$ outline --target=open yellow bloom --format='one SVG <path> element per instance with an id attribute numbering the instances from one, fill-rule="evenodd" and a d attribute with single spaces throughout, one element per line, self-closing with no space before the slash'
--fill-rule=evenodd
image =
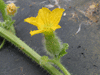
<path id="1" fill-rule="evenodd" d="M 61 26 L 57 24 L 60 22 L 62 14 L 63 14 L 64 10 L 65 9 L 60 8 L 56 8 L 52 11 L 51 12 L 48 8 L 42 7 L 43 8 L 39 10 L 37 17 L 31 17 L 24 19 L 24 21 L 36 26 L 37 26 L 38 30 L 30 31 L 31 36 L 35 35 L 36 34 L 48 32 L 55 31 L 57 29 L 61 28 Z"/>

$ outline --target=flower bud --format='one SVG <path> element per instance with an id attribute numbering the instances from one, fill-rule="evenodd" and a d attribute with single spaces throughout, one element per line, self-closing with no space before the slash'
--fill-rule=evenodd
<path id="1" fill-rule="evenodd" d="M 6 10 L 7 10 L 7 14 L 10 15 L 14 15 L 16 13 L 17 9 L 16 5 L 13 3 L 9 4 L 8 3 Z"/>

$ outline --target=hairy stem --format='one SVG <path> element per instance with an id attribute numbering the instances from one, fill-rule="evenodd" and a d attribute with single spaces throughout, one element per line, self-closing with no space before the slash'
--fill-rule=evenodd
<path id="1" fill-rule="evenodd" d="M 0 46 L 0 50 L 2 48 L 5 43 L 5 39 L 3 39 L 3 41 Z"/>
<path id="2" fill-rule="evenodd" d="M 61 63 L 57 60 L 53 60 L 55 59 L 51 60 L 48 60 L 48 62 L 51 62 L 58 66 L 64 73 L 66 75 L 71 75 Z"/>
<path id="3" fill-rule="evenodd" d="M 16 36 L 10 32 L 6 30 L 1 27 L 0 28 L 0 36 L 4 38 L 16 46 L 24 53 L 28 56 L 33 60 L 39 64 L 40 64 L 40 62 L 41 56 L 38 54 L 26 44 L 22 41 Z M 64 75 L 56 69 L 56 68 L 49 64 L 46 64 L 41 66 L 46 70 L 52 75 Z"/>

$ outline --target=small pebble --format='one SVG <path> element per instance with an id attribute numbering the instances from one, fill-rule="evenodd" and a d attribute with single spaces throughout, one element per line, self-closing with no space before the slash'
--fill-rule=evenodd
<path id="1" fill-rule="evenodd" d="M 66 13 L 64 13 L 63 16 L 66 16 Z"/>

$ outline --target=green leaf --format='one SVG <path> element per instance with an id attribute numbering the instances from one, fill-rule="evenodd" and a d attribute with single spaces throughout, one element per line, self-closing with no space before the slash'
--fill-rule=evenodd
<path id="1" fill-rule="evenodd" d="M 69 46 L 68 43 L 64 43 L 63 46 L 63 48 L 61 49 L 67 50 Z"/>
<path id="2" fill-rule="evenodd" d="M 16 20 L 11 21 L 7 20 L 5 22 L 5 26 L 8 31 L 14 23 L 15 21 Z"/>
<path id="3" fill-rule="evenodd" d="M 67 54 L 66 50 L 67 50 L 69 46 L 68 43 L 64 43 L 63 46 L 62 51 L 59 53 L 58 58 L 60 59 L 62 57 L 66 54 Z"/>
<path id="4" fill-rule="evenodd" d="M 4 28 L 5 29 L 10 31 L 15 34 L 15 29 L 14 31 L 13 25 L 15 21 L 15 20 L 12 21 L 6 20 L 4 22 L 0 22 L 0 27 Z"/>

